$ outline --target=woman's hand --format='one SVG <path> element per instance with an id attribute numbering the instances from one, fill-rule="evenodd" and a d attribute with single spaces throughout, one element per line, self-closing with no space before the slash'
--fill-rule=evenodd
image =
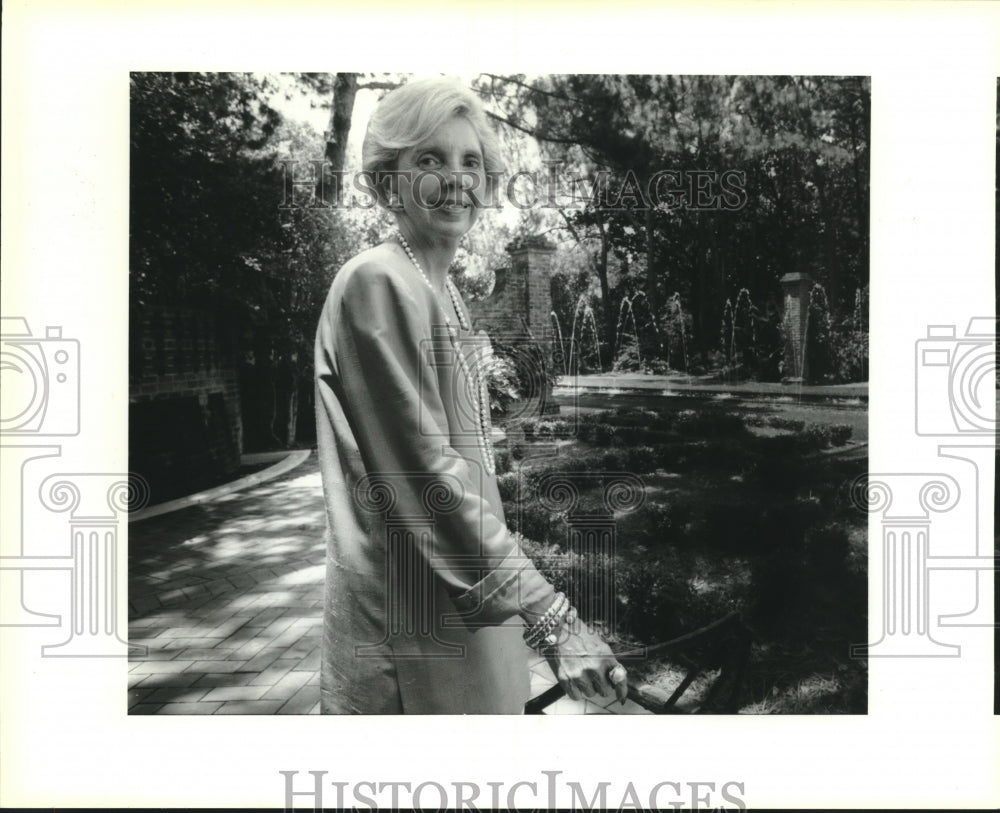
<path id="1" fill-rule="evenodd" d="M 576 619 L 563 626 L 557 634 L 557 641 L 546 654 L 550 667 L 566 694 L 576 701 L 597 694 L 607 697 L 617 696 L 623 705 L 628 693 L 627 676 L 624 667 L 620 665 L 603 639 L 580 620 Z"/>

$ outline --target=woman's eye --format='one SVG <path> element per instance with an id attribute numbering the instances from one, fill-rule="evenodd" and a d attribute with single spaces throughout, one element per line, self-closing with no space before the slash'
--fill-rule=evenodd
<path id="1" fill-rule="evenodd" d="M 471 157 L 466 160 L 466 166 L 472 169 L 478 169 L 481 165 L 481 161 L 477 158 L 471 158 Z"/>
<path id="2" fill-rule="evenodd" d="M 419 160 L 418 165 L 422 167 L 432 167 L 438 165 L 439 162 L 435 156 L 429 155 L 425 155 Z"/>

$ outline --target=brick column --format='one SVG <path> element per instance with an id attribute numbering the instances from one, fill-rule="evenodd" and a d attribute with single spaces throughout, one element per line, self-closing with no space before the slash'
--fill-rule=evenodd
<path id="1" fill-rule="evenodd" d="M 524 299 L 522 315 L 523 323 L 532 339 L 537 343 L 545 365 L 549 367 L 553 364 L 554 334 L 551 319 L 551 266 L 555 247 L 542 236 L 529 239 L 510 251 L 511 259 L 511 274 L 513 278 L 523 282 Z M 541 402 L 541 413 L 557 413 L 558 409 L 551 396 L 551 392 L 547 388 Z"/>
<path id="2" fill-rule="evenodd" d="M 785 311 L 783 317 L 783 322 L 789 332 L 785 346 L 784 369 L 784 378 L 804 380 L 806 374 L 803 350 L 810 294 L 813 284 L 812 278 L 802 273 L 788 273 L 780 279 L 783 290 Z"/>
<path id="3" fill-rule="evenodd" d="M 538 342 L 552 343 L 551 313 L 551 280 L 550 275 L 553 255 L 555 248 L 543 238 L 535 238 L 526 242 L 511 251 L 512 272 L 515 277 L 524 279 L 525 285 L 524 319 L 531 333 Z"/>
<path id="4" fill-rule="evenodd" d="M 474 329 L 486 329 L 499 341 L 515 350 L 515 363 L 528 365 L 524 370 L 533 378 L 542 375 L 541 364 L 552 367 L 555 336 L 551 323 L 551 265 L 555 248 L 543 238 L 536 237 L 524 241 L 510 251 L 510 267 L 496 270 L 496 280 L 492 294 L 485 299 L 471 304 Z M 517 415 L 523 417 L 557 413 L 558 409 L 550 389 L 535 388 L 524 398 Z M 508 423 L 515 417 L 508 415 Z"/>

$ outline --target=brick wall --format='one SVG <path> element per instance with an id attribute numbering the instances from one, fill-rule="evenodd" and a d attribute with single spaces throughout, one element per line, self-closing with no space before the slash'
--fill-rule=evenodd
<path id="1" fill-rule="evenodd" d="M 238 469 L 242 447 L 242 422 L 235 342 L 210 314 L 192 309 L 174 308 L 132 312 L 130 330 L 129 468 L 149 481 L 154 503 L 200 490 L 223 481 Z"/>

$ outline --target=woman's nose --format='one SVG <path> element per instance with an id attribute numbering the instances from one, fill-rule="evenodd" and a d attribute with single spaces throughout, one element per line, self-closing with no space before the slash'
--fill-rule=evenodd
<path id="1" fill-rule="evenodd" d="M 453 167 L 448 167 L 444 173 L 444 180 L 445 184 L 448 188 L 453 190 L 462 186 L 461 179 L 460 170 Z"/>
<path id="2" fill-rule="evenodd" d="M 473 173 L 458 166 L 448 167 L 444 172 L 445 184 L 451 189 L 457 189 L 468 190 L 472 187 L 474 182 Z"/>

